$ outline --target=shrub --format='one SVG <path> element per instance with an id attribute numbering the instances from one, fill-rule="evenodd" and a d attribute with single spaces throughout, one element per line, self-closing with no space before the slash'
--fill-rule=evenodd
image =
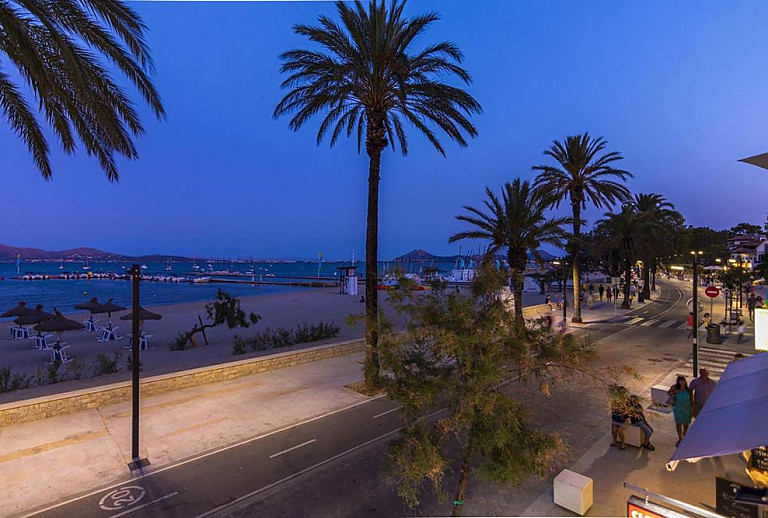
<path id="1" fill-rule="evenodd" d="M 171 350 L 176 351 L 185 350 L 189 342 L 189 338 L 188 334 L 184 332 L 180 332 L 177 336 L 173 343 L 171 343 L 170 348 Z"/>
<path id="2" fill-rule="evenodd" d="M 262 318 L 258 315 L 253 313 L 248 314 L 242 309 L 239 299 L 220 289 L 219 289 L 215 298 L 212 302 L 207 303 L 205 307 L 207 319 L 212 322 L 204 324 L 201 318 L 198 325 L 194 326 L 190 331 L 180 333 L 177 337 L 174 344 L 170 346 L 171 350 L 183 350 L 187 348 L 187 344 L 191 342 L 194 347 L 194 336 L 202 332 L 207 346 L 207 340 L 204 333 L 205 329 L 216 327 L 226 324 L 229 329 L 234 329 L 239 327 L 246 328 L 256 324 Z"/>
<path id="3" fill-rule="evenodd" d="M 335 337 L 340 331 L 340 327 L 332 323 L 321 322 L 317 324 L 299 324 L 295 329 L 279 328 L 274 329 L 267 327 L 262 331 L 245 338 L 236 337 L 233 349 L 235 355 L 244 354 L 248 348 L 252 352 L 284 347 L 297 344 L 312 342 Z"/>
<path id="4" fill-rule="evenodd" d="M 88 366 L 86 362 L 80 359 L 73 359 L 67 366 L 67 370 L 74 380 L 79 380 L 87 377 L 87 370 Z"/>
<path id="5" fill-rule="evenodd" d="M 46 364 L 45 371 L 44 373 L 45 377 L 41 382 L 41 384 L 52 384 L 60 382 L 64 380 L 66 376 L 66 373 L 60 373 L 59 371 L 62 364 L 61 360 Z"/>
<path id="6" fill-rule="evenodd" d="M 0 370 L 0 393 L 13 391 L 29 387 L 32 382 L 32 378 L 22 374 L 13 374 L 10 366 L 3 366 Z"/>
<path id="7" fill-rule="evenodd" d="M 104 354 L 101 354 L 97 356 L 94 372 L 94 377 L 102 375 L 115 373 L 119 371 L 118 365 L 122 355 L 121 351 L 119 349 L 114 351 L 111 358 Z"/>

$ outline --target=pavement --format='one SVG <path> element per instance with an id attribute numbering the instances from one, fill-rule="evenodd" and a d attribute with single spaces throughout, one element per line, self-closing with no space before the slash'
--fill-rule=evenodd
<path id="1" fill-rule="evenodd" d="M 389 440 L 399 431 L 400 423 L 396 405 L 384 397 L 365 397 L 345 386 L 360 380 L 360 353 L 142 399 L 142 454 L 152 462 L 143 474 L 132 476 L 126 467 L 130 457 L 130 406 L 126 403 L 0 429 L 0 468 L 5 477 L 0 489 L 0 515 L 79 516 L 365 516 L 446 515 L 451 505 L 427 492 L 416 510 L 405 509 L 394 489 L 386 483 L 385 457 Z M 570 515 L 551 501 L 551 480 L 558 470 L 567 467 L 595 478 L 595 504 L 589 515 L 619 515 L 625 513 L 627 492 L 620 486 L 625 479 L 695 504 L 709 505 L 714 497 L 714 472 L 738 479 L 739 465 L 735 459 L 682 465 L 672 474 L 663 469 L 674 445 L 674 428 L 669 415 L 653 412 L 655 453 L 629 448 L 623 452 L 607 446 L 607 412 L 604 390 L 577 378 L 564 380 L 556 387 L 555 397 L 547 398 L 534 387 L 515 385 L 516 396 L 531 409 L 531 418 L 543 429 L 560 433 L 570 445 L 570 452 L 547 477 L 515 486 L 471 479 L 465 509 L 465 515 Z M 600 301 L 584 312 L 584 324 L 569 325 L 570 332 L 590 334 L 598 353 L 596 368 L 629 363 L 639 375 L 627 384 L 632 391 L 646 396 L 649 386 L 672 371 L 684 367 L 691 350 L 684 331 L 661 322 L 685 319 L 685 284 L 665 283 L 655 299 L 626 312 Z M 445 487 L 450 492 L 455 476 L 449 473 Z"/>

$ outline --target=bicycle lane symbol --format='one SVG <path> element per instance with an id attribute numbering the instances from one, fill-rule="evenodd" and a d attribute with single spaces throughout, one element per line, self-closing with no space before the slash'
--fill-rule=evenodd
<path id="1" fill-rule="evenodd" d="M 117 511 L 125 509 L 136 504 L 143 499 L 146 494 L 146 490 L 140 486 L 123 486 L 108 493 L 100 500 L 99 505 L 100 509 L 107 511 Z"/>

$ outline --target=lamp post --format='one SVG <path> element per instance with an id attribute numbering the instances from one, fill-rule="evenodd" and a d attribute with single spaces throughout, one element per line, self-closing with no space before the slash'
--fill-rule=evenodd
<path id="1" fill-rule="evenodd" d="M 698 281 L 698 258 L 704 253 L 701 251 L 692 251 L 693 259 L 693 264 L 692 311 L 693 315 L 692 336 L 693 377 L 698 376 L 698 299 L 697 295 Z"/>
<path id="2" fill-rule="evenodd" d="M 137 264 L 131 268 L 132 284 L 132 317 L 132 382 L 132 462 L 129 463 L 129 469 L 132 471 L 140 470 L 150 464 L 148 459 L 141 459 L 139 452 L 139 374 L 140 362 L 139 358 L 140 338 L 140 323 L 139 319 L 140 307 L 139 287 L 141 274 L 140 266 Z"/>

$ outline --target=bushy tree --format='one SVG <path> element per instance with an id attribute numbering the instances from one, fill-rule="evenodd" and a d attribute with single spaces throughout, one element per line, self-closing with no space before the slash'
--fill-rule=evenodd
<path id="1" fill-rule="evenodd" d="M 592 356 L 590 345 L 569 336 L 553 336 L 539 324 L 529 327 L 523 335 L 516 331 L 514 317 L 497 294 L 506 284 L 507 274 L 485 263 L 473 283 L 471 297 L 437 289 L 424 296 L 415 295 L 407 289 L 394 292 L 391 299 L 396 309 L 407 321 L 406 332 L 395 332 L 390 324 L 384 325 L 381 343 L 382 381 L 389 396 L 401 405 L 405 428 L 400 437 L 392 443 L 388 455 L 389 479 L 407 506 L 416 507 L 425 483 L 429 483 L 438 495 L 443 495 L 446 472 L 455 469 L 460 476 L 453 493 L 453 515 L 460 515 L 470 479 L 475 474 L 494 480 L 519 484 L 532 475 L 543 475 L 563 447 L 563 441 L 556 435 L 540 431 L 529 421 L 526 409 L 515 397 L 515 384 L 510 382 L 510 370 L 520 373 L 525 380 L 536 380 L 548 394 L 550 377 L 567 368 L 581 368 Z M 445 411 L 430 418 L 424 417 L 444 407 Z"/>
<path id="2" fill-rule="evenodd" d="M 256 324 L 262 318 L 254 313 L 247 314 L 242 308 L 239 299 L 224 291 L 219 289 L 214 300 L 206 304 L 205 309 L 207 318 L 210 322 L 201 322 L 193 327 L 190 331 L 180 333 L 177 338 L 175 343 L 173 349 L 178 350 L 184 350 L 189 342 L 196 346 L 194 336 L 199 333 L 203 333 L 205 339 L 205 329 L 211 328 L 226 324 L 229 329 L 242 328 L 246 328 Z"/>

